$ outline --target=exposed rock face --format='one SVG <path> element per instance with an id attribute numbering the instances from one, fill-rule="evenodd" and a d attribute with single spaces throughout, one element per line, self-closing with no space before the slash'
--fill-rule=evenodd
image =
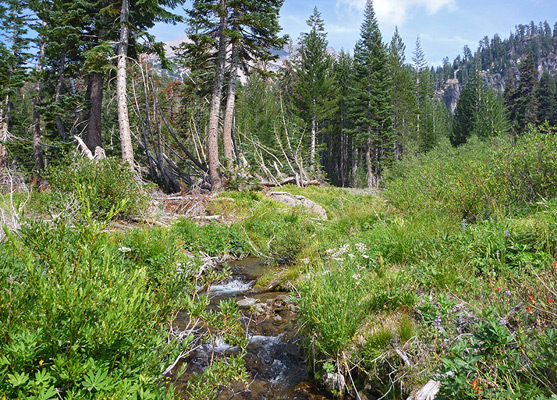
<path id="1" fill-rule="evenodd" d="M 444 84 L 442 88 L 437 90 L 435 94 L 435 98 L 443 100 L 453 115 L 463 90 L 463 85 L 456 77 L 455 71 L 455 78 L 448 79 Z M 505 81 L 509 73 L 512 73 L 514 79 L 515 85 L 518 85 L 520 78 L 519 66 L 522 59 L 519 59 L 516 66 L 509 69 L 506 76 L 500 73 L 495 73 L 488 71 L 481 71 L 482 78 L 485 83 L 499 94 L 503 94 L 505 90 Z M 537 64 L 538 78 L 539 80 L 544 72 L 555 73 L 557 70 L 557 54 L 551 53 L 545 57 L 539 59 Z"/>
<path id="2" fill-rule="evenodd" d="M 555 71 L 557 71 L 557 54 L 553 53 L 551 53 L 546 57 L 544 58 L 539 60 L 538 67 L 538 79 L 540 78 L 544 71 L 551 73 Z"/>
<path id="3" fill-rule="evenodd" d="M 273 199 L 279 201 L 288 205 L 292 207 L 300 206 L 318 215 L 320 219 L 327 220 L 327 215 L 325 209 L 321 206 L 314 202 L 300 195 L 293 195 L 289 193 L 285 192 L 270 192 L 266 194 Z"/>
<path id="4" fill-rule="evenodd" d="M 446 106 L 451 112 L 453 115 L 455 110 L 462 91 L 462 86 L 459 81 L 455 78 L 446 81 L 442 90 L 437 91 L 435 95 L 436 98 L 440 98 L 444 101 Z"/>
<path id="5" fill-rule="evenodd" d="M 344 376 L 342 374 L 336 373 L 332 372 L 334 373 L 327 373 L 327 374 L 324 380 L 324 384 L 327 389 L 332 392 L 334 391 L 341 392 L 342 392 L 345 386 L 346 385 Z"/>

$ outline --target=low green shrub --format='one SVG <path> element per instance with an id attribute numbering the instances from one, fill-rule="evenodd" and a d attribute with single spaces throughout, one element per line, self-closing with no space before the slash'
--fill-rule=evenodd
<path id="1" fill-rule="evenodd" d="M 137 180 L 135 174 L 126 163 L 116 159 L 108 158 L 93 162 L 86 159 L 70 162 L 65 166 L 47 169 L 46 176 L 54 192 L 61 192 L 63 197 L 53 198 L 54 201 L 68 202 L 78 200 L 77 206 L 81 206 L 83 202 L 87 202 L 95 218 L 102 221 L 120 204 L 119 210 L 114 217 L 123 218 L 131 218 L 144 213 L 149 204 L 149 197 L 143 184 Z M 56 207 L 64 209 L 64 203 Z"/>
<path id="2" fill-rule="evenodd" d="M 536 343 L 532 343 L 530 337 L 523 332 L 513 332 L 505 319 L 492 312 L 487 312 L 482 320 L 475 326 L 473 334 L 469 337 L 460 338 L 450 352 L 443 358 L 439 372 L 442 379 L 442 386 L 436 398 L 443 399 L 540 399 L 546 399 L 555 394 L 555 373 L 557 365 L 554 355 L 557 350 L 557 329 L 547 329 L 536 335 Z"/>
<path id="3" fill-rule="evenodd" d="M 248 245 L 241 233 L 234 225 L 229 226 L 217 223 L 204 225 L 198 225 L 192 221 L 187 219 L 183 219 L 174 224 L 172 229 L 182 242 L 182 244 L 189 252 L 197 252 L 202 251 L 211 256 L 220 256 L 227 254 L 238 257 L 246 253 L 249 249 Z"/>
<path id="4" fill-rule="evenodd" d="M 557 136 L 553 127 L 534 128 L 528 133 L 514 140 L 504 138 L 495 139 L 489 146 L 478 140 L 473 140 L 458 148 L 444 147 L 436 149 L 424 156 L 410 157 L 394 166 L 388 174 L 386 195 L 391 203 L 404 210 L 417 209 L 432 209 L 445 211 L 467 221 L 471 221 L 520 213 L 536 202 L 555 197 L 557 193 Z"/>
<path id="5" fill-rule="evenodd" d="M 110 236 L 104 231 L 107 222 L 93 219 L 88 203 L 84 202 L 83 218 L 79 219 L 58 218 L 50 222 L 40 221 L 26 221 L 16 234 L 7 232 L 8 240 L 0 244 L 0 368 L 0 395 L 5 399 L 35 398 L 40 399 L 130 399 L 173 399 L 178 397 L 170 378 L 161 374 L 175 360 L 190 353 L 193 347 L 213 339 L 208 335 L 196 336 L 196 330 L 186 330 L 177 335 L 173 323 L 178 311 L 189 318 L 193 328 L 199 323 L 211 328 L 211 333 L 225 338 L 228 342 L 246 348 L 246 339 L 237 304 L 223 303 L 217 311 L 207 310 L 208 297 L 196 295 L 199 286 L 210 285 L 213 274 L 201 265 L 200 259 L 187 257 L 175 232 L 156 229 L 152 231 L 138 230 Z M 247 381 L 242 354 L 234 356 L 223 355 L 215 358 L 206 370 L 194 379 L 179 395 L 194 399 L 213 398 L 222 384 Z M 117 209 L 106 216 L 107 221 L 117 213 Z"/>
<path id="6" fill-rule="evenodd" d="M 174 311 L 184 303 L 186 276 L 178 273 L 174 262 L 166 266 L 160 275 L 167 277 L 154 288 L 146 268 L 136 268 L 125 261 L 124 250 L 108 242 L 106 235 L 100 233 L 105 224 L 90 220 L 70 225 L 67 220 L 59 219 L 52 223 L 32 222 L 24 225 L 16 236 L 10 234 L 8 242 L 4 243 L 0 252 L 0 294 L 2 305 L 0 321 L 0 392 L 7 398 L 78 398 L 82 399 L 107 398 L 123 399 L 143 393 L 142 398 L 173 398 L 172 391 L 165 390 L 160 372 L 180 351 L 180 343 L 168 335 L 167 325 Z"/>

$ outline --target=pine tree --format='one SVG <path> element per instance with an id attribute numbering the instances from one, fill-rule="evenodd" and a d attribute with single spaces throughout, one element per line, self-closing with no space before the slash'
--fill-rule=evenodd
<path id="1" fill-rule="evenodd" d="M 394 138 L 390 93 L 391 80 L 389 75 L 387 53 L 376 19 L 372 0 L 368 0 L 365 7 L 364 20 L 360 32 L 360 38 L 356 45 L 354 53 L 355 75 L 355 88 L 353 108 L 353 113 L 355 120 L 355 131 L 358 138 L 365 145 L 366 173 L 367 184 L 369 188 L 378 187 L 383 167 L 391 161 Z"/>
<path id="2" fill-rule="evenodd" d="M 416 119 L 415 118 L 416 138 L 419 151 L 426 152 L 434 147 L 437 142 L 437 138 L 434 134 L 432 114 L 432 96 L 433 88 L 429 69 L 421 46 L 419 35 L 416 41 L 416 47 L 413 55 L 413 59 L 415 78 L 415 95 L 417 100 Z"/>
<path id="3" fill-rule="evenodd" d="M 334 65 L 334 75 L 335 85 L 338 89 L 338 101 L 336 111 L 333 117 L 333 133 L 331 135 L 336 144 L 329 149 L 330 164 L 334 163 L 334 175 L 331 167 L 327 174 L 332 178 L 334 183 L 343 187 L 348 186 L 353 180 L 350 175 L 352 160 L 353 136 L 351 133 L 353 130 L 353 120 L 351 114 L 351 107 L 354 82 L 354 66 L 352 57 L 342 49 Z"/>
<path id="4" fill-rule="evenodd" d="M 240 66 L 247 67 L 252 61 L 273 59 L 270 47 L 282 45 L 283 40 L 277 36 L 280 29 L 278 22 L 278 12 L 283 0 L 250 1 L 224 0 L 198 0 L 193 2 L 192 8 L 188 12 L 188 19 L 194 30 L 194 42 L 206 44 L 205 49 L 200 46 L 185 47 L 186 57 L 191 60 L 199 55 L 201 60 L 213 59 L 212 73 L 213 79 L 208 127 L 208 143 L 209 167 L 212 191 L 219 191 L 223 185 L 219 165 L 218 131 L 220 112 L 220 105 L 223 91 L 228 48 L 231 47 L 231 58 L 227 102 L 224 125 L 223 141 L 226 158 L 231 162 L 232 154 L 232 120 L 234 111 L 237 71 Z M 203 62 L 202 66 L 207 66 L 209 62 Z M 213 50 L 207 51 L 207 45 Z"/>
<path id="5" fill-rule="evenodd" d="M 401 159 L 404 150 L 410 139 L 416 116 L 417 100 L 414 90 L 414 85 L 411 71 L 405 61 L 405 46 L 400 36 L 397 27 L 395 30 L 389 49 L 389 69 L 392 80 L 393 127 L 396 133 L 396 139 L 394 145 L 394 158 L 398 160 Z"/>
<path id="6" fill-rule="evenodd" d="M 26 82 L 28 71 L 28 63 L 31 57 L 28 48 L 31 41 L 27 36 L 29 24 L 28 18 L 25 12 L 26 3 L 19 0 L 1 0 L 0 5 L 0 31 L 5 40 L 0 49 L 0 168 L 7 166 L 9 161 L 7 150 L 3 143 L 8 141 L 11 137 L 12 101 Z"/>
<path id="7" fill-rule="evenodd" d="M 515 120 L 514 119 L 516 133 L 523 133 L 530 123 L 536 124 L 538 122 L 537 115 L 538 101 L 535 94 L 538 82 L 536 74 L 537 75 L 532 52 L 530 52 L 519 68 L 520 74 L 520 79 L 517 90 L 517 99 L 514 106 L 517 108 L 514 110 Z"/>
<path id="8" fill-rule="evenodd" d="M 223 155 L 228 161 L 230 168 L 232 157 L 232 130 L 236 92 L 236 83 L 238 75 L 238 70 L 241 66 L 246 73 L 276 58 L 270 50 L 284 47 L 286 38 L 277 36 L 281 29 L 278 20 L 279 12 L 284 0 L 241 0 L 229 0 L 229 28 L 227 32 L 230 38 L 231 46 L 231 51 L 228 84 L 228 90 L 223 125 Z M 255 63 L 251 68 L 247 66 Z"/>
<path id="9" fill-rule="evenodd" d="M 557 91 L 556 80 L 548 72 L 544 72 L 541 77 L 536 93 L 536 97 L 539 103 L 537 120 L 541 122 L 548 121 L 551 126 L 557 124 L 557 114 L 556 110 L 557 106 L 556 99 L 557 101 Z"/>
<path id="10" fill-rule="evenodd" d="M 483 80 L 479 69 L 480 65 L 479 57 L 476 57 L 476 61 L 469 80 L 463 91 L 455 112 L 453 129 L 450 137 L 451 143 L 455 146 L 465 143 L 471 136 L 475 136 L 481 139 L 485 139 L 490 137 L 503 135 L 507 133 L 509 127 L 502 99 L 495 93 L 493 89 L 489 88 Z"/>
<path id="11" fill-rule="evenodd" d="M 327 53 L 327 41 L 322 18 L 318 10 L 315 7 L 313 13 L 307 21 L 310 31 L 301 36 L 301 45 L 296 69 L 297 81 L 294 91 L 294 96 L 299 115 L 305 122 L 310 134 L 310 169 L 315 172 L 317 140 L 320 133 L 321 123 L 335 112 L 335 89 L 332 74 L 332 59 Z"/>

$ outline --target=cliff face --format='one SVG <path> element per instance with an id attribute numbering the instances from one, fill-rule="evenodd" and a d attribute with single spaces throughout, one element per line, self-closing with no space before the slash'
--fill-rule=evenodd
<path id="1" fill-rule="evenodd" d="M 517 25 L 515 31 L 511 33 L 508 38 L 503 39 L 497 34 L 491 40 L 486 36 L 480 41 L 476 52 L 465 46 L 463 54 L 455 59 L 452 64 L 446 60 L 443 66 L 438 67 L 432 74 L 437 88 L 436 97 L 444 100 L 448 108 L 454 112 L 463 88 L 463 87 L 472 71 L 477 65 L 481 71 L 482 78 L 488 87 L 492 88 L 499 93 L 503 93 L 505 89 L 505 82 L 511 74 L 514 79 L 514 84 L 518 85 L 520 78 L 520 67 L 528 55 L 532 53 L 538 73 L 538 80 L 545 71 L 557 77 L 557 23 L 552 30 L 547 21 L 536 24 L 533 21 L 526 25 Z"/>
<path id="2" fill-rule="evenodd" d="M 454 114 L 456 107 L 462 91 L 462 85 L 457 78 L 453 78 L 448 80 L 444 83 L 443 88 L 435 92 L 435 97 L 444 101 L 447 108 Z"/>
<path id="3" fill-rule="evenodd" d="M 448 109 L 454 114 L 459 99 L 463 89 L 463 83 L 456 77 L 458 71 L 454 72 L 455 77 L 447 80 L 442 85 L 435 93 L 435 97 L 444 101 Z M 516 87 L 520 79 L 519 67 L 521 62 L 526 57 L 521 57 L 516 63 L 516 65 L 508 68 L 506 74 L 489 72 L 489 70 L 481 71 L 482 79 L 487 85 L 498 93 L 503 94 L 505 90 L 505 81 L 508 75 L 512 73 Z M 544 72 L 548 72 L 557 76 L 557 53 L 551 53 L 545 57 L 540 58 L 536 64 L 536 68 L 538 72 L 538 81 Z"/>

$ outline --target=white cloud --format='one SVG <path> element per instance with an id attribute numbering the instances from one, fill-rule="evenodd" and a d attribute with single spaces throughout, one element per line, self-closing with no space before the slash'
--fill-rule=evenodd
<path id="1" fill-rule="evenodd" d="M 357 26 L 350 27 L 348 26 L 344 26 L 332 24 L 327 26 L 327 29 L 329 33 L 347 34 L 354 33 L 358 33 L 359 31 L 359 27 Z"/>
<path id="2" fill-rule="evenodd" d="M 408 11 L 414 8 L 423 8 L 430 14 L 435 14 L 445 7 L 449 9 L 454 9 L 456 5 L 456 0 L 399 0 L 395 1 L 389 0 L 374 0 L 373 4 L 376 15 L 380 23 L 384 24 L 401 26 L 408 18 Z M 366 0 L 337 0 L 337 8 L 361 11 L 365 9 Z"/>

